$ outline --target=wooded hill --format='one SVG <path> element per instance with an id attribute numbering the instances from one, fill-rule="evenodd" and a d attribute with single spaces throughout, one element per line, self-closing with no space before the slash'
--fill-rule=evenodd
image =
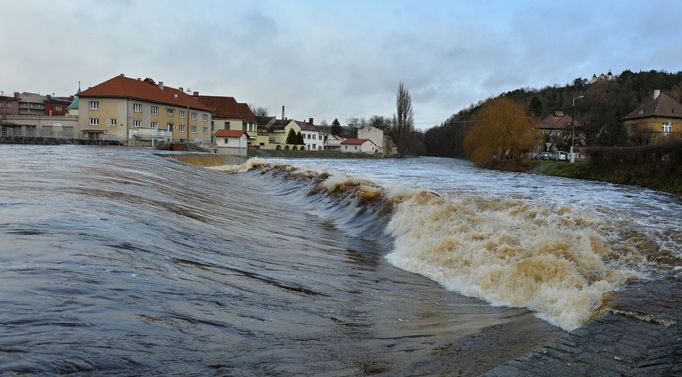
<path id="1" fill-rule="evenodd" d="M 682 97 L 682 71 L 675 73 L 660 71 L 644 71 L 636 73 L 626 70 L 612 80 L 607 80 L 605 76 L 593 83 L 589 79 L 577 78 L 572 83 L 562 86 L 549 86 L 541 89 L 523 88 L 504 93 L 472 105 L 454 114 L 440 125 L 427 130 L 424 134 L 424 140 L 427 156 L 464 157 L 463 141 L 469 129 L 473 125 L 482 106 L 492 99 L 503 97 L 525 105 L 529 113 L 538 121 L 558 110 L 571 115 L 573 98 L 583 95 L 585 97 L 576 102 L 576 124 L 583 124 L 585 128 L 587 146 L 627 146 L 627 138 L 621 119 L 653 95 L 654 89 L 660 89 L 678 102 Z"/>

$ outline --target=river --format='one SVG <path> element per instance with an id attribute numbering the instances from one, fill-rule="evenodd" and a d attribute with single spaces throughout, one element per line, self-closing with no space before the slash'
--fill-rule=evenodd
<path id="1" fill-rule="evenodd" d="M 608 292 L 617 291 L 629 281 L 654 279 L 680 267 L 680 198 L 638 188 L 521 174 L 484 171 L 457 160 L 424 158 L 407 160 L 291 160 L 251 161 L 235 174 L 189 166 L 142 149 L 71 146 L 0 146 L 0 353 L 0 372 L 7 374 L 160 375 L 370 375 L 479 374 L 551 340 L 586 322 Z"/>

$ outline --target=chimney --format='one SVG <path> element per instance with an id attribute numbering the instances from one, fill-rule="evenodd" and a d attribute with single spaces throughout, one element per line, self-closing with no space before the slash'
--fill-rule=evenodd
<path id="1" fill-rule="evenodd" d="M 163 92 L 164 86 L 164 85 L 162 81 L 159 81 L 158 85 L 161 91 L 162 90 Z"/>
<path id="2" fill-rule="evenodd" d="M 661 90 L 657 89 L 656 88 L 653 92 L 653 100 L 656 100 L 660 95 L 661 94 Z"/>
<path id="3" fill-rule="evenodd" d="M 311 116 L 309 119 L 309 124 L 312 125 L 313 125 L 314 121 L 314 120 Z"/>
<path id="4" fill-rule="evenodd" d="M 284 120 L 285 120 L 285 107 L 283 104 L 282 109 L 282 114 L 281 119 Z"/>
<path id="5" fill-rule="evenodd" d="M 199 96 L 199 92 L 198 91 L 194 91 L 193 94 L 194 97 Z"/>
<path id="6" fill-rule="evenodd" d="M 124 77 L 124 74 L 122 73 L 118 76 L 123 77 Z"/>
<path id="7" fill-rule="evenodd" d="M 183 89 L 183 87 L 179 87 L 178 90 L 182 92 L 184 92 Z"/>

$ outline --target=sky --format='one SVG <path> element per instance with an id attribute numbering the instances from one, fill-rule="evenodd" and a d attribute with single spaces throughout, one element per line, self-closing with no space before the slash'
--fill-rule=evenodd
<path id="1" fill-rule="evenodd" d="M 374 0 L 356 1 L 231 1 L 127 0 L 52 1 L 26 0 L 3 2 L 0 29 L 0 88 L 5 94 L 24 91 L 60 95 L 74 95 L 80 82 L 83 90 L 122 73 L 131 78 L 152 78 L 168 86 L 189 88 L 202 94 L 233 96 L 239 101 L 268 109 L 271 115 L 281 115 L 281 106 L 285 104 L 287 117 L 303 120 L 313 117 L 316 123 L 338 119 L 343 124 L 351 117 L 391 116 L 395 111 L 395 97 L 399 82 L 403 81 L 411 94 L 416 128 L 424 129 L 437 125 L 462 108 L 509 90 L 568 84 L 578 77 L 589 78 L 596 73 L 651 70 L 682 71 L 682 39 L 679 32 L 680 1 L 510 1 L 427 1 Z"/>

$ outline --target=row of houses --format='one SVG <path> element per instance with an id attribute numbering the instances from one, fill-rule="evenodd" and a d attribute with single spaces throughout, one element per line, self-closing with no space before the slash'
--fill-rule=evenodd
<path id="1" fill-rule="evenodd" d="M 41 96 L 33 93 L 17 93 L 12 97 L 0 96 L 0 128 L 4 137 L 39 137 L 70 138 L 91 141 L 109 141 L 132 146 L 153 146 L 159 143 L 191 143 L 215 152 L 245 155 L 248 149 L 284 150 L 338 150 L 343 152 L 391 154 L 393 147 L 389 137 L 380 129 L 371 126 L 358 131 L 358 139 L 345 139 L 325 133 L 310 117 L 308 121 L 300 121 L 286 118 L 283 107 L 281 118 L 271 117 L 256 117 L 246 103 L 237 102 L 234 97 L 202 95 L 198 92 L 167 86 L 150 78 L 130 78 L 121 74 L 70 97 Z"/>
<path id="2" fill-rule="evenodd" d="M 672 98 L 660 90 L 654 90 L 651 96 L 638 107 L 624 117 L 622 119 L 628 137 L 633 143 L 638 144 L 654 143 L 675 135 L 682 136 L 682 104 Z M 552 145 L 557 149 L 566 149 L 571 145 L 582 146 L 586 144 L 584 128 L 582 124 L 570 115 L 558 111 L 546 117 L 539 122 L 537 128 L 544 141 L 537 146 L 539 150 L 544 150 L 547 144 Z"/>

